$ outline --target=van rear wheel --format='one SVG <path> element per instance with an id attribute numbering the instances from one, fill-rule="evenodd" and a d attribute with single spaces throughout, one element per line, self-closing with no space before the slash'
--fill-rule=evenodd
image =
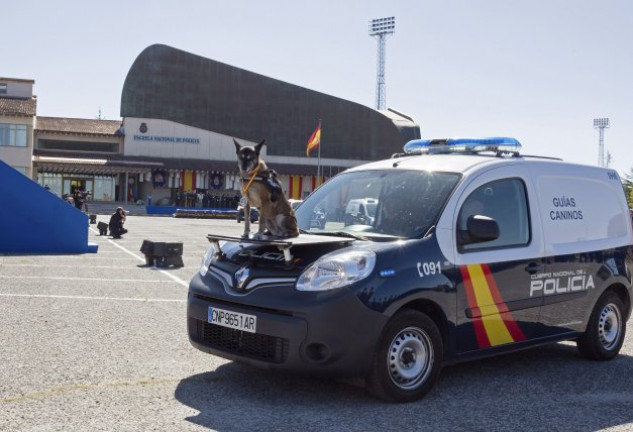
<path id="1" fill-rule="evenodd" d="M 609 360 L 614 358 L 619 352 L 621 348 L 625 337 L 626 325 L 623 312 L 624 308 L 623 302 L 617 294 L 611 291 L 606 291 L 599 299 L 594 307 L 585 332 L 577 341 L 577 346 L 582 355 L 590 359 L 599 360 Z"/>
<path id="2" fill-rule="evenodd" d="M 390 402 L 410 402 L 421 398 L 432 388 L 439 375 L 443 358 L 443 349 L 442 340 L 438 327 L 426 314 L 413 310 L 404 310 L 393 317 L 384 330 L 379 341 L 374 357 L 371 370 L 366 380 L 367 387 L 375 396 Z"/>

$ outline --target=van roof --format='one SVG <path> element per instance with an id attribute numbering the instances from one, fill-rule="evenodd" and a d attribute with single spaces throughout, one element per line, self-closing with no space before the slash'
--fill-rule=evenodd
<path id="1" fill-rule="evenodd" d="M 378 161 L 369 163 L 351 168 L 347 171 L 352 171 L 374 169 L 394 169 L 392 168 L 416 169 L 426 171 L 459 172 L 464 173 L 476 166 L 483 165 L 488 165 L 516 159 L 505 159 L 488 156 L 472 155 L 436 154 L 430 155 L 421 155 L 409 156 Z"/>
<path id="2" fill-rule="evenodd" d="M 499 166 L 519 164 L 529 164 L 543 167 L 548 166 L 553 169 L 552 165 L 569 168 L 576 167 L 576 169 L 588 170 L 612 171 L 614 170 L 588 165 L 576 164 L 562 161 L 558 159 L 526 155 L 507 157 L 500 157 L 492 155 L 476 154 L 427 154 L 425 155 L 415 155 L 389 159 L 368 163 L 348 169 L 347 171 L 353 171 L 379 169 L 410 169 L 426 171 L 453 172 L 466 174 L 471 171 L 482 169 L 488 166 Z"/>

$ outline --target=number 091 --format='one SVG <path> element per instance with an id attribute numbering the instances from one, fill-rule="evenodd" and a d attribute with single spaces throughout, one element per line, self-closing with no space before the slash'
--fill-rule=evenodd
<path id="1" fill-rule="evenodd" d="M 441 273 L 441 265 L 439 261 L 435 262 L 423 262 L 425 263 L 417 262 L 417 269 L 420 276 L 421 277 L 429 276 L 434 275 Z"/>

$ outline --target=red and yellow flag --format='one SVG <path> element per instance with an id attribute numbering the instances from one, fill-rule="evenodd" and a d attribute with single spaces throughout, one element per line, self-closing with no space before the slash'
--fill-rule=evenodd
<path id="1" fill-rule="evenodd" d="M 321 123 L 319 120 L 319 123 L 316 129 L 310 137 L 307 144 L 306 153 L 307 157 L 310 157 L 310 152 L 318 148 L 320 144 L 321 130 Z"/>

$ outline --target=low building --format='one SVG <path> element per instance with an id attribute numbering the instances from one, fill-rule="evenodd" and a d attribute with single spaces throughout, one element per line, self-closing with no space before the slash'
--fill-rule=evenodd
<path id="1" fill-rule="evenodd" d="M 36 112 L 37 101 L 33 93 L 34 80 L 26 79 L 6 78 L 0 77 L 0 158 L 12 167 L 29 177 L 33 177 L 31 157 L 33 149 L 33 134 Z"/>

